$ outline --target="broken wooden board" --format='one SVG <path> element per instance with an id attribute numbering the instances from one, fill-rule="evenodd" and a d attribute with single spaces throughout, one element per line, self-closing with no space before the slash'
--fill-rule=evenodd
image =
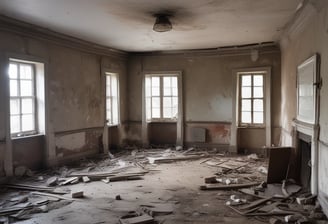
<path id="1" fill-rule="evenodd" d="M 141 204 L 140 206 L 142 210 L 143 211 L 151 216 L 163 215 L 167 215 L 173 213 L 174 209 L 172 204 L 168 203 L 149 203 L 145 204 Z"/>
<path id="2" fill-rule="evenodd" d="M 62 182 L 58 185 L 62 185 L 73 184 L 78 183 L 79 179 L 79 177 L 73 177 L 66 179 Z"/>
<path id="3" fill-rule="evenodd" d="M 127 218 L 123 219 L 124 218 L 119 219 L 119 223 L 122 224 L 145 224 L 154 223 L 154 218 L 146 214 L 143 214 L 143 215 L 135 217 L 129 218 Z"/>
<path id="4" fill-rule="evenodd" d="M 261 184 L 257 182 L 250 182 L 252 183 L 235 184 L 226 185 L 220 184 L 208 184 L 200 186 L 200 189 L 203 190 L 229 190 L 242 188 L 255 186 Z"/>
<path id="5" fill-rule="evenodd" d="M 147 157 L 148 160 L 150 164 L 159 163 L 166 163 L 178 161 L 191 160 L 195 160 L 208 157 L 211 155 L 201 154 L 203 155 L 194 155 L 186 156 L 168 157 Z"/>
<path id="6" fill-rule="evenodd" d="M 65 194 L 68 192 L 64 191 L 60 191 L 60 190 L 53 187 L 39 186 L 34 185 L 20 184 L 14 183 L 16 184 L 6 184 L 1 186 L 5 187 L 15 189 L 25 190 L 36 191 L 46 192 L 58 194 Z"/>

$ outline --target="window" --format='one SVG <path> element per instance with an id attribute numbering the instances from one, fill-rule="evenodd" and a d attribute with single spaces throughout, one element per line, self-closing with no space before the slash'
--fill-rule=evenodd
<path id="1" fill-rule="evenodd" d="M 239 106 L 240 110 L 239 114 L 240 118 L 240 125 L 264 125 L 264 75 L 259 73 L 251 74 L 252 73 L 240 74 L 240 92 L 239 90 L 240 97 Z"/>
<path id="2" fill-rule="evenodd" d="M 145 85 L 146 107 L 146 117 L 148 121 L 152 120 L 154 121 L 158 120 L 159 121 L 176 121 L 178 114 L 178 77 L 175 75 L 146 75 L 145 80 Z"/>
<path id="3" fill-rule="evenodd" d="M 106 72 L 106 114 L 107 124 L 110 125 L 117 125 L 119 122 L 119 117 L 118 98 L 118 77 L 116 73 L 110 73 Z"/>
<path id="4" fill-rule="evenodd" d="M 26 63 L 15 61 L 10 61 L 9 67 L 10 97 L 10 131 L 13 136 L 20 136 L 38 133 L 38 129 L 36 115 L 36 87 L 35 89 L 36 82 L 35 69 L 34 64 Z"/>

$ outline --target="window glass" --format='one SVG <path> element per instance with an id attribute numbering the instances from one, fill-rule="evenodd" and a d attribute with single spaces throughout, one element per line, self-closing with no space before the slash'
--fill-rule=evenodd
<path id="1" fill-rule="evenodd" d="M 35 91 L 35 83 L 34 64 L 23 63 L 16 61 L 12 62 L 12 60 L 9 65 L 10 99 L 10 130 L 12 135 L 17 136 L 33 134 L 37 132 L 36 127 L 36 123 L 35 104 L 36 100 Z"/>
<path id="2" fill-rule="evenodd" d="M 264 124 L 264 88 L 263 84 L 264 82 L 264 78 L 263 74 L 243 74 L 241 76 L 240 93 L 241 91 L 240 98 L 241 96 L 240 103 L 240 122 L 243 124 Z"/>
<path id="3" fill-rule="evenodd" d="M 145 78 L 145 85 L 146 107 L 146 116 L 147 120 L 154 119 L 177 119 L 178 103 L 178 86 L 177 82 L 178 80 L 176 76 L 168 75 L 169 76 L 162 75 L 164 76 L 155 76 L 147 75 Z"/>
<path id="4" fill-rule="evenodd" d="M 119 108 L 118 85 L 119 85 L 118 81 L 118 77 L 116 73 L 106 73 L 106 119 L 108 124 L 111 125 L 115 125 L 119 123 Z"/>

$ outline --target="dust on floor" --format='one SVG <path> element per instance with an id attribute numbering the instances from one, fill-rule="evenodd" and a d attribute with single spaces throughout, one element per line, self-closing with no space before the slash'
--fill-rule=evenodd
<path id="1" fill-rule="evenodd" d="M 13 185 L 2 190 L 0 205 L 2 210 L 8 207 L 27 206 L 26 209 L 18 210 L 18 216 L 15 212 L 7 216 L 7 221 L 17 221 L 17 223 L 91 223 L 95 224 L 106 223 L 118 223 L 122 217 L 133 216 L 131 212 L 154 216 L 155 222 L 168 224 L 189 223 L 262 223 L 257 217 L 244 217 L 225 205 L 233 194 L 240 198 L 241 193 L 236 190 L 226 190 L 204 191 L 200 190 L 200 186 L 204 186 L 204 179 L 210 177 L 209 179 L 227 186 L 246 183 L 260 183 L 266 179 L 267 161 L 256 156 L 238 156 L 224 155 L 219 153 L 193 150 L 186 151 L 166 150 L 135 150 L 130 153 L 123 153 L 112 158 L 104 158 L 96 160 L 84 160 L 76 167 L 64 167 L 41 173 L 36 173 L 31 177 L 13 181 Z M 26 190 L 11 190 L 21 184 L 28 186 L 43 186 L 39 190 L 48 193 L 38 194 L 38 188 Z M 72 198 L 73 192 L 83 192 L 83 197 Z M 90 181 L 83 182 L 82 178 L 87 176 Z M 46 187 L 47 182 L 50 185 L 62 185 L 53 187 Z M 52 197 L 53 193 L 62 193 L 57 197 Z M 19 201 L 23 197 L 27 195 L 27 200 Z"/>

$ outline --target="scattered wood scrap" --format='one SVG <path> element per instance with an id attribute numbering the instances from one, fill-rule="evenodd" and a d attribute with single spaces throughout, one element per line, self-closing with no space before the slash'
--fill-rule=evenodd
<path id="1" fill-rule="evenodd" d="M 64 194 L 68 193 L 66 191 L 62 191 L 53 187 L 39 186 L 33 185 L 21 184 L 15 183 L 11 183 L 13 184 L 6 184 L 1 186 L 14 189 L 26 190 L 33 191 L 47 192 L 49 193 L 60 194 Z"/>
<path id="2" fill-rule="evenodd" d="M 123 218 L 119 219 L 119 223 L 122 224 L 145 224 L 154 223 L 154 218 L 146 214 L 142 214 L 144 215 L 128 218 Z"/>
<path id="3" fill-rule="evenodd" d="M 242 188 L 254 186 L 261 184 L 257 182 L 250 182 L 252 183 L 235 184 L 226 185 L 220 184 L 208 184 L 200 186 L 200 189 L 203 190 L 229 190 Z"/>
<path id="4" fill-rule="evenodd" d="M 189 160 L 195 160 L 208 157 L 210 156 L 206 154 L 202 154 L 200 155 L 193 155 L 185 156 L 167 157 L 147 157 L 147 160 L 148 158 L 150 164 L 159 163 L 166 163 L 178 161 Z"/>

